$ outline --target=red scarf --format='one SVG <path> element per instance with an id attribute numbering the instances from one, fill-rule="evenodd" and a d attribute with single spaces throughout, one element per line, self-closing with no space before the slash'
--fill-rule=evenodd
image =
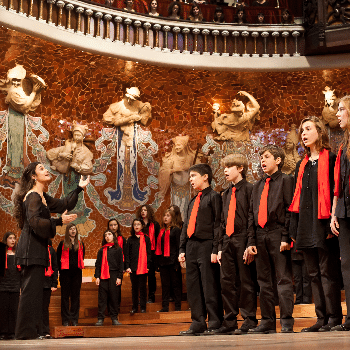
<path id="1" fill-rule="evenodd" d="M 48 246 L 49 262 L 49 267 L 45 269 L 45 276 L 48 277 L 52 276 L 52 275 L 54 272 L 52 268 L 51 255 L 50 250 L 50 246 Z"/>
<path id="2" fill-rule="evenodd" d="M 170 228 L 166 230 L 166 232 L 164 228 L 160 231 L 160 233 L 157 240 L 157 245 L 155 254 L 158 255 L 162 255 L 162 250 L 161 245 L 162 237 L 164 233 L 165 232 L 164 239 L 164 257 L 170 257 Z"/>
<path id="3" fill-rule="evenodd" d="M 121 236 L 117 236 L 117 240 L 119 245 L 123 252 L 123 237 Z M 124 261 L 124 252 L 123 254 L 123 263 Z"/>
<path id="4" fill-rule="evenodd" d="M 7 262 L 7 252 L 6 254 L 5 265 L 5 269 L 9 268 L 8 267 Z M 8 250 L 12 251 L 14 249 L 11 247 L 7 247 L 7 251 Z M 17 265 L 17 268 L 20 272 L 21 270 L 21 266 L 19 265 Z"/>
<path id="5" fill-rule="evenodd" d="M 149 236 L 151 243 L 151 250 L 155 250 L 156 248 L 155 232 L 154 223 L 150 223 L 149 228 Z"/>
<path id="6" fill-rule="evenodd" d="M 107 257 L 107 249 L 109 249 L 108 247 L 114 246 L 114 243 L 108 243 L 103 246 L 103 251 L 101 269 L 101 279 L 108 279 L 110 278 L 109 267 Z"/>
<path id="7" fill-rule="evenodd" d="M 318 182 L 318 219 L 328 219 L 331 214 L 330 184 L 329 179 L 329 151 L 325 149 L 320 152 L 319 156 L 318 165 L 318 174 L 317 178 Z M 306 156 L 301 163 L 298 174 L 296 186 L 293 199 L 291 204 L 289 208 L 290 212 L 299 213 L 300 203 L 300 198 L 302 186 L 302 180 L 306 164 L 310 157 Z"/>
<path id="8" fill-rule="evenodd" d="M 141 232 L 140 232 L 136 234 L 139 235 L 140 235 L 140 244 L 139 248 L 138 265 L 136 273 L 138 275 L 142 274 L 146 274 L 148 272 L 147 269 L 147 254 L 145 238 L 143 233 Z"/>
<path id="9" fill-rule="evenodd" d="M 64 243 L 62 247 L 61 265 L 61 269 L 69 269 L 69 248 L 65 249 L 64 248 Z M 78 268 L 83 269 L 84 269 L 83 249 L 83 245 L 82 245 L 79 240 L 78 245 L 79 243 L 78 256 Z"/>

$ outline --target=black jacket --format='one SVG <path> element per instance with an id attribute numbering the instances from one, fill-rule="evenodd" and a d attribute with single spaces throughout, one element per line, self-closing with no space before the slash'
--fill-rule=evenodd
<path id="1" fill-rule="evenodd" d="M 117 278 L 122 279 L 123 275 L 123 269 L 124 265 L 123 260 L 123 253 L 121 248 L 113 246 L 114 247 L 108 248 L 107 249 L 107 258 L 109 269 L 109 271 L 116 271 L 117 273 Z M 95 264 L 95 278 L 101 278 L 101 269 L 102 265 L 103 249 L 105 248 L 101 248 L 98 252 L 97 257 Z"/>
<path id="2" fill-rule="evenodd" d="M 127 253 L 125 256 L 125 265 L 126 269 L 130 268 L 132 272 L 136 272 L 138 265 L 139 251 L 140 243 L 140 239 L 135 235 L 128 237 L 127 244 Z M 149 237 L 146 235 L 144 235 L 146 244 L 147 258 L 147 269 L 151 268 L 150 267 L 151 261 L 151 245 Z"/>
<path id="3" fill-rule="evenodd" d="M 24 225 L 16 249 L 16 265 L 41 265 L 45 267 L 49 265 L 48 248 L 48 238 L 53 238 L 56 234 L 56 226 L 62 226 L 62 218 L 51 218 L 51 213 L 62 213 L 66 210 L 70 211 L 74 208 L 78 200 L 78 195 L 83 189 L 80 187 L 69 193 L 68 196 L 62 199 L 57 199 L 52 197 L 45 193 L 44 194 L 47 206 L 44 205 L 39 194 L 35 192 L 28 194 L 23 204 Z"/>
<path id="4" fill-rule="evenodd" d="M 156 255 L 157 257 L 157 262 L 159 266 L 164 266 L 174 264 L 179 264 L 178 259 L 179 253 L 179 249 L 181 230 L 177 227 L 172 227 L 170 231 L 170 256 L 168 257 L 164 257 L 164 239 L 165 231 L 162 237 L 161 242 L 162 255 Z"/>

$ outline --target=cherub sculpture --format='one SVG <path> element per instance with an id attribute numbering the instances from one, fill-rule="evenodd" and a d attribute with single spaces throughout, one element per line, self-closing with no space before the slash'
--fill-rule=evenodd
<path id="1" fill-rule="evenodd" d="M 283 147 L 286 155 L 285 158 L 284 164 L 282 168 L 282 172 L 289 175 L 294 175 L 295 170 L 297 162 L 300 160 L 300 157 L 297 150 L 298 138 L 298 136 L 296 132 L 296 126 L 297 125 L 293 124 L 291 126 L 291 130 L 288 135 L 287 134 L 286 141 L 284 147 Z"/>
<path id="2" fill-rule="evenodd" d="M 93 155 L 91 151 L 84 145 L 83 140 L 88 128 L 86 125 L 79 125 L 74 120 L 72 134 L 73 132 L 73 138 L 65 141 L 65 145 L 60 147 L 51 149 L 52 150 L 47 151 L 47 157 L 51 162 L 51 167 L 52 169 L 64 174 L 67 174 L 71 168 L 78 173 L 83 175 L 87 175 L 92 173 L 93 165 L 92 166 Z"/>
<path id="3" fill-rule="evenodd" d="M 335 96 L 334 91 L 336 90 L 331 90 L 327 85 L 324 92 L 323 90 L 323 94 L 325 95 L 325 104 L 322 113 L 322 118 L 324 122 L 325 125 L 329 125 L 330 128 L 335 128 L 339 126 L 339 123 L 336 114 L 338 110 L 338 107 L 339 99 Z"/>

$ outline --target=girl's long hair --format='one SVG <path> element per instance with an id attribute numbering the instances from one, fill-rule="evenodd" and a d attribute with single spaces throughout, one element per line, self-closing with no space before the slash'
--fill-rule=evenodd
<path id="1" fill-rule="evenodd" d="M 117 236 L 112 232 L 109 229 L 107 230 L 103 233 L 102 245 L 103 247 L 106 243 L 107 245 L 107 242 L 105 238 L 105 233 L 109 232 L 113 235 L 113 239 L 114 245 L 115 247 L 119 247 Z"/>
<path id="2" fill-rule="evenodd" d="M 144 204 L 138 208 L 136 213 L 136 217 L 141 218 L 142 218 L 141 213 L 142 208 L 145 207 L 147 208 L 147 217 L 149 221 L 149 222 L 154 223 L 155 221 L 155 217 L 153 208 L 148 204 Z"/>
<path id="3" fill-rule="evenodd" d="M 23 201 L 27 193 L 32 189 L 35 184 L 35 180 L 31 177 L 36 174 L 35 173 L 36 166 L 42 163 L 38 162 L 31 163 L 25 168 L 20 180 L 19 188 L 15 192 L 13 200 L 14 204 L 14 217 L 16 221 L 19 228 L 22 229 L 24 225 L 23 205 Z"/>
<path id="4" fill-rule="evenodd" d="M 169 226 L 170 228 L 176 226 L 175 219 L 175 215 L 174 211 L 170 210 L 171 209 L 167 209 L 164 211 L 163 218 L 165 214 L 168 213 L 171 215 L 171 222 Z M 167 227 L 164 223 L 163 221 L 162 223 L 162 227 L 165 228 Z"/>
<path id="5" fill-rule="evenodd" d="M 350 136 L 350 95 L 348 95 L 341 98 L 339 102 L 343 102 L 344 106 L 348 113 L 348 119 L 346 129 L 344 130 L 343 145 L 343 149 L 346 150 L 346 154 L 348 159 L 350 160 L 350 144 L 349 140 Z"/>
<path id="6" fill-rule="evenodd" d="M 2 240 L 2 243 L 4 243 L 8 249 L 7 244 L 7 240 L 9 236 L 14 235 L 15 237 L 16 239 L 16 237 L 15 233 L 14 233 L 10 231 L 9 231 L 5 233 Z M 15 253 L 17 243 L 16 241 L 15 244 L 13 248 L 12 248 Z"/>
<path id="7" fill-rule="evenodd" d="M 299 140 L 306 153 L 309 157 L 311 156 L 310 149 L 309 147 L 305 147 L 304 143 L 302 141 L 302 127 L 305 122 L 309 121 L 313 122 L 315 126 L 318 133 L 318 138 L 316 142 L 316 149 L 320 152 L 324 149 L 330 150 L 329 137 L 326 129 L 323 122 L 317 117 L 316 116 L 312 116 L 303 119 L 300 124 L 299 131 Z"/>
<path id="8" fill-rule="evenodd" d="M 118 226 L 117 233 L 116 231 L 117 235 L 117 236 L 121 236 L 122 234 L 121 235 L 121 230 L 119 221 L 115 218 L 111 218 L 108 222 L 107 224 L 107 228 L 108 232 L 110 230 L 109 226 L 110 222 L 115 221 L 117 222 Z M 106 230 L 105 232 L 107 232 Z"/>
<path id="9" fill-rule="evenodd" d="M 173 204 L 168 208 L 172 211 L 173 211 L 174 217 L 174 226 L 179 227 L 181 230 L 183 226 L 183 224 L 182 215 L 180 209 L 177 205 L 173 205 Z M 173 208 L 173 210 L 172 210 L 169 208 Z"/>
<path id="10" fill-rule="evenodd" d="M 66 227 L 66 229 L 64 241 L 64 249 L 69 249 L 71 245 L 71 241 L 69 233 L 69 231 L 71 227 L 75 227 L 76 229 L 76 235 L 75 235 L 73 247 L 74 251 L 78 251 L 79 247 L 78 232 L 77 226 L 73 223 L 69 223 Z"/>

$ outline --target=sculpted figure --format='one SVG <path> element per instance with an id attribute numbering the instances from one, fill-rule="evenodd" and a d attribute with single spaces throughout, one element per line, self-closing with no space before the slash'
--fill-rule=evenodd
<path id="1" fill-rule="evenodd" d="M 294 175 L 295 170 L 297 162 L 301 159 L 297 151 L 298 137 L 297 133 L 296 132 L 296 125 L 292 123 L 290 133 L 287 135 L 286 140 L 284 147 L 285 155 L 286 153 L 284 164 L 282 168 L 282 172 L 289 175 Z"/>
<path id="2" fill-rule="evenodd" d="M 322 112 L 322 118 L 323 120 L 325 125 L 329 125 L 330 128 L 335 128 L 339 126 L 339 123 L 336 114 L 338 110 L 338 107 L 339 99 L 335 96 L 334 91 L 336 90 L 331 90 L 327 85 L 324 92 L 323 90 L 323 94 L 325 95 L 325 105 Z"/>
<path id="3" fill-rule="evenodd" d="M 51 162 L 51 168 L 61 173 L 66 174 L 69 172 L 70 168 L 74 169 L 78 173 L 83 175 L 92 174 L 93 164 L 92 166 L 93 155 L 91 151 L 83 144 L 84 137 L 88 129 L 87 125 L 79 125 L 74 120 L 72 134 L 73 132 L 73 138 L 65 141 L 65 145 L 60 147 L 51 149 L 52 150 L 47 151 L 47 157 Z"/>
<path id="4" fill-rule="evenodd" d="M 249 133 L 258 115 L 260 109 L 260 105 L 252 95 L 244 91 L 241 91 L 237 94 L 248 97 L 249 101 L 245 106 L 242 101 L 235 99 L 232 101 L 231 110 L 232 113 L 228 114 L 221 114 L 218 104 L 214 104 L 213 107 L 214 120 L 212 123 L 212 128 L 215 133 L 215 131 L 220 135 L 215 137 L 216 140 L 235 141 L 249 141 Z"/>
<path id="5" fill-rule="evenodd" d="M 159 170 L 159 182 L 160 194 L 164 197 L 171 183 L 173 182 L 178 185 L 182 186 L 189 182 L 189 175 L 188 170 L 193 164 L 196 152 L 190 148 L 188 144 L 189 136 L 178 136 L 172 139 L 173 143 L 173 147 L 171 152 L 167 153 L 162 160 L 163 162 Z"/>
<path id="6" fill-rule="evenodd" d="M 25 115 L 30 111 L 34 111 L 41 103 L 41 92 L 46 86 L 45 81 L 36 75 L 32 75 L 26 79 L 26 70 L 20 65 L 15 65 L 17 66 L 11 69 L 7 73 L 7 80 L 0 80 L 0 89 L 6 93 L 6 97 L 5 102 L 10 105 L 12 109 Z"/>
<path id="7" fill-rule="evenodd" d="M 103 119 L 106 123 L 119 127 L 123 134 L 122 139 L 126 146 L 131 147 L 133 146 L 134 132 L 134 122 L 141 122 L 141 124 L 146 125 L 148 121 L 151 116 L 151 106 L 149 102 L 143 103 L 137 100 L 140 98 L 140 90 L 136 87 L 126 88 L 126 93 L 122 101 L 114 103 L 110 105 L 108 110 L 103 114 Z"/>

